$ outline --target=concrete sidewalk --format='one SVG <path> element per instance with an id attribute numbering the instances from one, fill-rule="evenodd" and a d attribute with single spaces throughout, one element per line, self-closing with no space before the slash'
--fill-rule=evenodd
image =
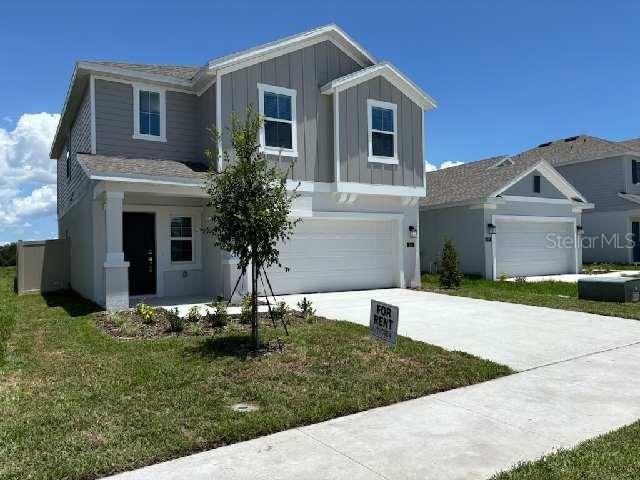
<path id="1" fill-rule="evenodd" d="M 636 373 L 640 360 L 640 343 L 535 369 L 492 381 L 324 422 L 209 451 L 111 477 L 118 480 L 214 480 L 267 479 L 271 480 L 366 479 L 483 479 L 522 460 L 534 459 L 561 447 L 569 448 L 582 441 L 635 421 L 640 415 L 640 376 Z"/>

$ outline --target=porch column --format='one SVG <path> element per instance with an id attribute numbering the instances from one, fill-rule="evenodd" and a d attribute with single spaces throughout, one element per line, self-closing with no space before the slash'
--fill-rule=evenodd
<path id="1" fill-rule="evenodd" d="M 129 297 L 128 272 L 129 262 L 124 262 L 122 223 L 123 225 L 123 192 L 105 192 L 105 232 L 106 256 L 104 264 L 105 278 L 105 306 L 108 311 L 124 310 L 129 308 Z"/>

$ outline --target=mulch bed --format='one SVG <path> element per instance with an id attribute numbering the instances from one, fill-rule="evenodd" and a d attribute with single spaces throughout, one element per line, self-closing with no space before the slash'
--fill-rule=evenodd
<path id="1" fill-rule="evenodd" d="M 125 340 L 152 339 L 181 336 L 213 336 L 231 333 L 251 333 L 251 324 L 241 323 L 239 315 L 229 315 L 227 325 L 223 327 L 215 327 L 211 325 L 209 318 L 202 316 L 196 321 L 184 320 L 184 327 L 182 331 L 176 332 L 170 330 L 169 313 L 161 308 L 155 308 L 156 314 L 151 322 L 145 322 L 134 309 L 120 312 L 99 312 L 94 315 L 96 325 L 103 331 L 113 337 Z M 273 328 L 273 324 L 268 312 L 259 312 L 258 317 L 261 328 Z M 291 312 L 285 319 L 287 325 L 305 321 L 303 317 L 296 312 Z M 277 328 L 284 333 L 282 322 L 277 320 Z"/>

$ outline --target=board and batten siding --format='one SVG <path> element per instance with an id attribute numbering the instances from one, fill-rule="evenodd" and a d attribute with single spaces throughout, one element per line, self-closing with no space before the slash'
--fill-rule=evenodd
<path id="1" fill-rule="evenodd" d="M 424 173 L 422 130 L 423 115 L 422 109 L 383 77 L 377 77 L 339 93 L 340 165 L 340 180 L 344 182 L 406 186 L 422 186 Z M 398 165 L 388 165 L 368 161 L 368 99 L 390 102 L 397 105 L 397 139 Z"/>
<path id="2" fill-rule="evenodd" d="M 197 132 L 199 136 L 200 145 L 199 146 L 201 152 L 204 153 L 205 149 L 213 150 L 215 146 L 208 128 L 215 127 L 216 119 L 216 88 L 214 83 L 197 99 Z M 204 160 L 208 163 L 208 159 L 202 158 Z"/>
<path id="3" fill-rule="evenodd" d="M 68 135 L 60 157 L 57 162 L 57 203 L 58 217 L 63 216 L 72 205 L 74 201 L 80 198 L 84 192 L 85 184 L 88 180 L 77 160 L 77 153 L 91 153 L 91 108 L 89 91 L 87 87 Z M 66 154 L 68 150 L 70 154 L 70 171 L 67 178 Z"/>
<path id="4" fill-rule="evenodd" d="M 132 84 L 96 79 L 95 84 L 96 138 L 96 154 L 140 158 L 163 159 L 187 162 L 203 161 L 203 154 L 201 144 L 202 138 L 198 123 L 198 99 L 197 95 L 166 90 L 166 142 L 133 139 L 133 88 Z"/>
<path id="5" fill-rule="evenodd" d="M 258 90 L 257 83 L 288 88 L 296 90 L 297 158 L 281 157 L 278 162 L 281 168 L 289 168 L 293 161 L 292 179 L 309 181 L 326 182 L 334 182 L 333 125 L 333 109 L 331 96 L 321 94 L 320 88 L 328 82 L 361 69 L 355 61 L 336 47 L 333 43 L 326 41 L 229 73 L 223 74 L 221 82 L 221 90 L 222 148 L 224 152 L 230 150 L 231 144 L 227 130 L 230 126 L 232 111 L 244 118 L 247 106 L 251 104 L 257 111 L 259 107 Z M 277 160 L 277 156 L 268 155 L 272 159 Z"/>

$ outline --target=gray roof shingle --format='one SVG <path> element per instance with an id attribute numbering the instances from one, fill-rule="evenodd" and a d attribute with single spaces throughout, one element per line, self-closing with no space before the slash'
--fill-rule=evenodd
<path id="1" fill-rule="evenodd" d="M 427 196 L 419 203 L 424 206 L 434 206 L 459 203 L 486 198 L 499 189 L 517 177 L 539 161 L 531 159 L 522 159 L 518 160 L 512 157 L 512 163 L 507 161 L 496 167 L 506 157 L 502 155 L 443 169 L 428 173 L 426 178 Z"/>
<path id="2" fill-rule="evenodd" d="M 625 147 L 640 151 L 640 138 L 634 138 L 636 139 L 631 139 L 619 142 L 618 143 L 625 146 Z"/>
<path id="3" fill-rule="evenodd" d="M 83 63 L 96 65 L 99 66 L 112 67 L 135 71 L 133 72 L 161 75 L 184 80 L 192 80 L 203 67 L 153 64 L 143 64 L 107 61 L 83 61 Z"/>
<path id="4" fill-rule="evenodd" d="M 124 175 L 142 177 L 160 177 L 189 180 L 198 181 L 202 181 L 206 178 L 207 165 L 200 163 L 186 163 L 169 160 L 146 159 L 84 154 L 77 154 L 78 161 L 89 176 L 94 175 L 111 175 L 120 176 Z"/>
<path id="5" fill-rule="evenodd" d="M 544 159 L 553 166 L 557 166 L 609 157 L 634 153 L 628 146 L 618 142 L 610 141 L 587 135 L 578 135 L 576 136 L 545 143 L 531 149 L 525 151 L 517 155 L 516 157 Z"/>

